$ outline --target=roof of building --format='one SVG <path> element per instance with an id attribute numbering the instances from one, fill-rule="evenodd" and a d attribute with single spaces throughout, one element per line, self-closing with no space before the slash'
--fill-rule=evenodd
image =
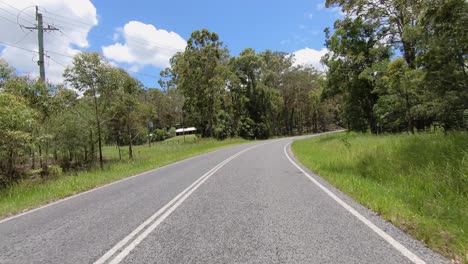
<path id="1" fill-rule="evenodd" d="M 187 128 L 182 128 L 176 129 L 176 133 L 189 132 L 198 130 L 194 127 L 189 127 Z"/>

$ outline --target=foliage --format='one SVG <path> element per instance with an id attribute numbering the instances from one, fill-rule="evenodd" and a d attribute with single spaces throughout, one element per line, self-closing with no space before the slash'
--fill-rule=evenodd
<path id="1" fill-rule="evenodd" d="M 175 127 L 171 127 L 168 131 L 167 133 L 167 137 L 169 138 L 177 136 L 176 135 L 176 129 Z"/>
<path id="2" fill-rule="evenodd" d="M 18 161 L 27 152 L 31 138 L 32 130 L 35 123 L 36 112 L 29 108 L 26 103 L 22 99 L 10 94 L 4 93 L 0 93 L 0 160 L 0 188 L 10 182 L 18 180 Z"/>
<path id="3" fill-rule="evenodd" d="M 414 133 L 416 129 L 421 131 L 440 126 L 446 131 L 467 129 L 468 101 L 468 80 L 466 72 L 467 65 L 468 31 L 466 31 L 468 2 L 462 0 L 414 1 L 405 1 L 395 0 L 378 2 L 367 0 L 352 1 L 348 0 L 327 0 L 326 5 L 340 7 L 345 13 L 344 19 L 335 21 L 333 34 L 326 28 L 327 40 L 326 44 L 330 52 L 322 59 L 329 68 L 324 93 L 327 98 L 342 96 L 344 101 L 342 115 L 348 128 L 357 131 L 369 131 L 376 133 L 408 131 Z M 391 60 L 392 54 L 401 54 L 401 57 L 396 57 Z"/>

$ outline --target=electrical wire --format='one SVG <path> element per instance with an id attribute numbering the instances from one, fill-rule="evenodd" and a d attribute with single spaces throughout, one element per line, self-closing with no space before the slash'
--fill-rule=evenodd
<path id="1" fill-rule="evenodd" d="M 26 34 L 19 40 L 14 43 L 15 45 L 20 43 L 22 41 L 26 39 L 29 35 L 30 34 L 32 33 L 32 30 L 31 30 Z"/>
<path id="2" fill-rule="evenodd" d="M 126 37 L 130 37 L 125 39 L 126 42 L 131 42 L 135 44 L 146 45 L 144 46 L 139 46 L 142 47 L 147 47 L 148 45 L 162 49 L 178 52 L 182 50 L 167 46 L 165 46 L 161 45 L 141 38 L 141 37 L 131 34 L 125 33 Z M 67 25 L 65 25 L 61 24 L 57 26 L 63 28 L 73 31 L 79 32 L 93 36 L 101 37 L 101 35 L 98 36 L 97 34 L 89 32 L 89 27 L 81 26 L 71 22 L 46 16 L 42 16 L 65 24 Z M 91 26 L 95 26 L 84 22 L 80 22 L 83 24 Z M 47 13 L 54 14 L 50 12 L 49 12 Z M 76 21 L 78 20 L 74 20 L 72 21 Z M 135 37 L 132 39 L 131 37 Z M 128 45 L 131 46 L 133 45 Z"/>
<path id="3" fill-rule="evenodd" d="M 44 12 L 50 14 L 50 15 L 65 19 L 78 23 L 89 26 L 96 26 L 93 24 L 81 21 L 76 19 L 72 19 L 55 13 L 51 12 L 48 11 L 44 9 Z M 57 20 L 59 19 L 48 17 L 55 20 Z"/>
<path id="4" fill-rule="evenodd" d="M 16 25 L 17 25 L 17 22 L 14 21 L 6 17 L 2 16 L 0 16 L 0 18 L 2 18 Z"/>
<path id="5" fill-rule="evenodd" d="M 67 68 L 67 66 L 65 66 L 65 65 L 61 63 L 49 56 L 47 56 L 48 58 L 49 59 L 56 63 L 57 64 L 63 67 L 63 68 Z"/>
<path id="6" fill-rule="evenodd" d="M 37 51 L 25 48 L 12 44 L 0 41 L 0 44 L 7 46 L 15 47 L 15 48 L 31 52 L 36 53 L 40 53 Z"/>
<path id="7" fill-rule="evenodd" d="M 38 54 L 39 52 L 25 48 L 12 44 L 0 41 L 0 44 L 17 48 L 23 50 L 31 52 Z M 161 77 L 154 75 L 148 74 L 135 71 L 128 69 L 126 71 L 134 73 L 140 75 L 154 78 L 158 79 Z M 74 58 L 74 56 L 64 54 L 48 50 L 45 50 L 45 52 L 56 55 L 70 58 Z M 63 65 L 61 65 L 65 67 L 67 66 Z M 55 62 L 57 62 L 56 60 Z M 50 56 L 49 57 L 50 59 Z"/>

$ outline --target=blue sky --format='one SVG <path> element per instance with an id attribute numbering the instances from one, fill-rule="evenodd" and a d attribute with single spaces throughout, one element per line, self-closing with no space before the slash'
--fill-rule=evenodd
<path id="1" fill-rule="evenodd" d="M 36 48 L 35 32 L 26 34 L 13 24 L 17 19 L 11 15 L 23 10 L 19 22 L 23 24 L 34 23 L 33 18 L 34 9 L 29 6 L 38 4 L 44 14 L 46 23 L 61 28 L 61 32 L 46 33 L 46 50 L 49 50 L 49 75 L 52 81 L 60 82 L 62 69 L 71 63 L 71 56 L 80 51 L 98 51 L 111 62 L 128 70 L 148 87 L 157 87 L 157 80 L 134 72 L 158 76 L 160 70 L 166 66 L 173 53 L 184 48 L 185 42 L 194 30 L 206 28 L 219 34 L 220 38 L 228 47 L 232 55 L 236 55 L 249 46 L 257 51 L 278 50 L 296 54 L 299 64 L 308 64 L 319 67 L 318 62 L 324 51 L 324 27 L 332 27 L 334 21 L 340 17 L 340 12 L 335 9 L 327 9 L 323 7 L 324 0 L 298 0 L 293 3 L 285 1 L 257 1 L 253 0 L 223 1 L 206 0 L 200 1 L 185 1 L 179 0 L 163 1 L 47 0 L 0 0 L 0 31 L 14 28 L 12 33 L 0 36 L 0 41 L 34 51 L 29 52 L 0 44 L 1 55 L 21 72 L 35 74 L 37 68 L 33 62 Z"/>

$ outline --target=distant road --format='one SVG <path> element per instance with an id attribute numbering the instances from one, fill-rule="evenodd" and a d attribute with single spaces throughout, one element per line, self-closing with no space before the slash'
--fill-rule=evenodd
<path id="1" fill-rule="evenodd" d="M 0 221 L 0 263 L 232 263 L 449 263 L 446 259 L 434 253 L 415 240 L 341 193 L 297 163 L 290 153 L 288 146 L 295 138 L 286 138 L 252 143 L 226 148 L 171 165 L 82 194 L 20 216 Z"/>

